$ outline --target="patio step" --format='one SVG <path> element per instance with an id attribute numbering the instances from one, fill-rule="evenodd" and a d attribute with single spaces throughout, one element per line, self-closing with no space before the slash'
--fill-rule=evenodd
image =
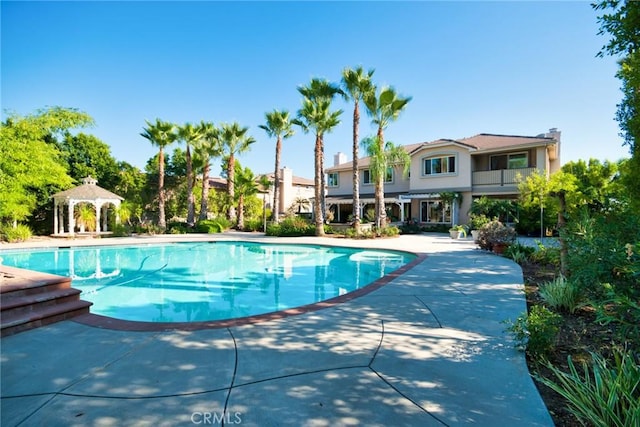
<path id="1" fill-rule="evenodd" d="M 71 287 L 71 278 L 4 266 L 0 266 L 0 336 L 6 336 L 71 318 L 80 315 L 89 313 L 89 308 L 93 303 L 80 300 L 80 291 Z"/>

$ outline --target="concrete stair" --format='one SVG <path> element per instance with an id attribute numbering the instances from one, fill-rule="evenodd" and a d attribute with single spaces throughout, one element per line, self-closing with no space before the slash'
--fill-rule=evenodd
<path id="1" fill-rule="evenodd" d="M 80 291 L 71 287 L 71 278 L 4 266 L 0 266 L 0 322 L 1 336 L 3 337 L 60 321 L 69 319 L 82 314 L 87 314 L 92 303 L 80 300 Z"/>

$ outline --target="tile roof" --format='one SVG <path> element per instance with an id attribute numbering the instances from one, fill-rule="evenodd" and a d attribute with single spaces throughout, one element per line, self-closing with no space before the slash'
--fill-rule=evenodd
<path id="1" fill-rule="evenodd" d="M 96 185 L 95 180 L 92 181 L 73 188 L 56 193 L 51 197 L 58 200 L 62 199 L 67 200 L 73 199 L 78 200 L 96 200 L 100 199 L 105 200 L 125 200 L 122 197 L 103 188 Z"/>
<path id="2" fill-rule="evenodd" d="M 454 144 L 466 146 L 472 149 L 487 151 L 511 148 L 521 146 L 537 146 L 541 145 L 554 144 L 558 142 L 554 138 L 541 135 L 535 137 L 531 136 L 503 135 L 497 134 L 482 133 L 471 137 L 454 140 L 444 138 L 428 142 L 404 145 L 403 148 L 410 154 L 412 154 L 421 148 L 425 147 L 450 144 Z M 331 172 L 343 170 L 350 170 L 352 167 L 352 160 L 326 169 L 327 172 Z M 359 168 L 366 168 L 370 163 L 369 157 L 365 157 L 359 159 Z"/>

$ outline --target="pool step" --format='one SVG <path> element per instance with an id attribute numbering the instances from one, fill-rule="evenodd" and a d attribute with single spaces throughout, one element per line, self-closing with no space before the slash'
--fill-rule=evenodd
<path id="1" fill-rule="evenodd" d="M 2 337 L 68 319 L 80 315 L 88 313 L 92 303 L 80 300 L 80 291 L 71 287 L 71 278 L 4 266 L 0 266 L 0 325 Z"/>

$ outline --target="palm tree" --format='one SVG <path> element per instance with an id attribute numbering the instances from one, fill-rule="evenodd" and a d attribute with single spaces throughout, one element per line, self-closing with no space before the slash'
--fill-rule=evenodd
<path id="1" fill-rule="evenodd" d="M 404 98 L 399 96 L 393 88 L 389 87 L 385 87 L 380 90 L 379 96 L 374 93 L 370 94 L 363 99 L 368 113 L 372 118 L 372 123 L 378 127 L 377 133 L 375 141 L 378 146 L 376 151 L 381 153 L 385 151 L 384 135 L 384 131 L 392 121 L 395 121 L 411 99 L 411 97 Z M 379 228 L 386 226 L 386 215 L 384 201 L 384 174 L 375 176 L 375 194 L 376 226 Z"/>
<path id="2" fill-rule="evenodd" d="M 273 184 L 269 179 L 267 175 L 262 175 L 259 180 L 260 190 L 263 194 L 263 230 L 266 234 L 267 228 L 267 223 L 266 225 L 267 220 L 266 209 L 266 196 L 269 192 L 270 189 Z"/>
<path id="3" fill-rule="evenodd" d="M 359 149 L 359 123 L 360 119 L 359 102 L 375 93 L 375 86 L 372 82 L 372 76 L 375 70 L 371 68 L 366 74 L 360 65 L 354 69 L 349 68 L 345 68 L 342 73 L 342 84 L 348 97 L 354 102 L 353 119 L 352 168 L 353 196 L 353 208 L 352 212 L 354 221 L 353 223 L 356 233 L 359 233 L 360 227 L 359 173 L 358 169 Z"/>
<path id="4" fill-rule="evenodd" d="M 323 206 L 324 195 L 323 142 L 323 138 L 325 133 L 330 131 L 340 123 L 339 117 L 342 113 L 342 110 L 330 112 L 330 105 L 331 101 L 326 99 L 317 99 L 313 101 L 305 97 L 302 108 L 298 111 L 297 116 L 293 123 L 301 127 L 306 134 L 310 131 L 314 131 L 316 137 L 314 152 L 315 157 L 314 196 L 315 200 L 314 207 L 314 213 L 316 229 L 316 236 L 324 236 L 324 215 Z"/>
<path id="5" fill-rule="evenodd" d="M 96 227 L 96 212 L 95 208 L 92 204 L 86 203 L 81 203 L 77 205 L 74 216 L 75 220 L 79 227 L 81 233 L 85 232 L 85 230 L 91 232 L 95 231 Z"/>
<path id="6" fill-rule="evenodd" d="M 235 187 L 235 195 L 238 201 L 238 220 L 237 227 L 240 231 L 244 229 L 244 201 L 249 197 L 256 194 L 259 190 L 254 173 L 247 167 L 243 168 L 238 162 L 235 167 L 234 181 Z"/>
<path id="7" fill-rule="evenodd" d="M 407 176 L 410 168 L 411 158 L 407 152 L 402 146 L 393 144 L 391 141 L 386 142 L 382 151 L 380 148 L 378 137 L 367 137 L 362 142 L 362 147 L 370 158 L 370 173 L 376 183 L 379 182 L 384 183 L 388 171 L 393 169 L 398 166 L 402 166 L 403 176 Z M 376 227 L 384 226 L 386 221 L 384 217 L 381 218 L 382 226 L 379 222 L 376 216 Z M 384 196 L 382 196 L 382 205 L 384 211 Z"/>
<path id="8" fill-rule="evenodd" d="M 310 206 L 310 202 L 309 199 L 302 197 L 296 197 L 296 198 L 293 203 L 292 208 L 296 208 L 297 206 L 297 212 L 299 215 L 302 211 L 302 209 L 306 209 Z"/>
<path id="9" fill-rule="evenodd" d="M 202 121 L 199 126 L 201 137 L 197 142 L 194 148 L 197 153 L 202 159 L 203 164 L 202 177 L 202 183 L 201 204 L 199 216 L 199 220 L 206 220 L 208 216 L 209 178 L 211 157 L 218 157 L 222 154 L 222 150 L 220 138 L 220 131 L 213 123 Z"/>
<path id="10" fill-rule="evenodd" d="M 220 138 L 224 154 L 226 158 L 227 181 L 228 193 L 230 200 L 235 200 L 234 178 L 235 168 L 235 158 L 236 154 L 243 153 L 250 150 L 251 146 L 256 140 L 252 137 L 247 135 L 249 127 L 242 127 L 236 122 L 229 124 L 222 124 L 220 134 Z M 228 217 L 232 221 L 236 219 L 235 205 L 231 203 L 228 213 Z"/>
<path id="11" fill-rule="evenodd" d="M 275 110 L 265 114 L 266 121 L 266 125 L 259 125 L 259 127 L 266 131 L 267 135 L 270 137 L 276 137 L 276 150 L 275 161 L 274 184 L 273 220 L 278 222 L 279 216 L 279 195 L 280 179 L 279 175 L 280 165 L 282 140 L 291 137 L 294 133 L 288 111 L 284 110 L 279 111 Z"/>
<path id="12" fill-rule="evenodd" d="M 165 209 L 165 196 L 164 182 L 165 174 L 164 170 L 165 166 L 164 149 L 176 140 L 175 129 L 175 125 L 156 118 L 156 122 L 153 124 L 145 120 L 147 126 L 140 135 L 150 141 L 152 145 L 159 147 L 158 162 L 159 177 L 158 178 L 158 201 L 159 215 L 158 224 L 162 229 L 166 228 Z"/>
<path id="13" fill-rule="evenodd" d="M 193 192 L 194 181 L 193 174 L 193 165 L 190 147 L 196 144 L 202 136 L 200 128 L 189 123 L 187 123 L 177 129 L 177 138 L 185 142 L 186 146 L 186 163 L 187 197 L 187 224 L 192 227 L 195 223 L 195 200 Z"/>
<path id="14" fill-rule="evenodd" d="M 313 78 L 307 86 L 299 86 L 297 91 L 307 100 L 319 106 L 323 103 L 327 103 L 326 111 L 330 115 L 334 113 L 329 113 L 329 107 L 331 102 L 336 95 L 344 96 L 345 94 L 338 85 L 330 82 L 325 79 Z M 316 198 L 316 204 L 320 204 L 321 218 L 324 219 L 326 214 L 325 194 L 324 190 L 326 187 L 326 179 L 324 171 L 324 132 L 332 129 L 335 125 L 329 129 L 323 130 L 318 141 L 316 137 L 316 144 L 320 144 L 319 150 L 316 154 L 316 167 L 320 168 L 315 172 L 320 175 L 320 187 L 322 190 L 320 193 L 320 198 Z M 340 109 L 335 119 L 343 112 Z M 323 109 L 319 107 L 318 112 Z M 298 114 L 303 110 L 299 110 Z M 320 231 L 317 228 L 316 232 Z M 336 125 L 339 123 L 338 119 Z"/>

